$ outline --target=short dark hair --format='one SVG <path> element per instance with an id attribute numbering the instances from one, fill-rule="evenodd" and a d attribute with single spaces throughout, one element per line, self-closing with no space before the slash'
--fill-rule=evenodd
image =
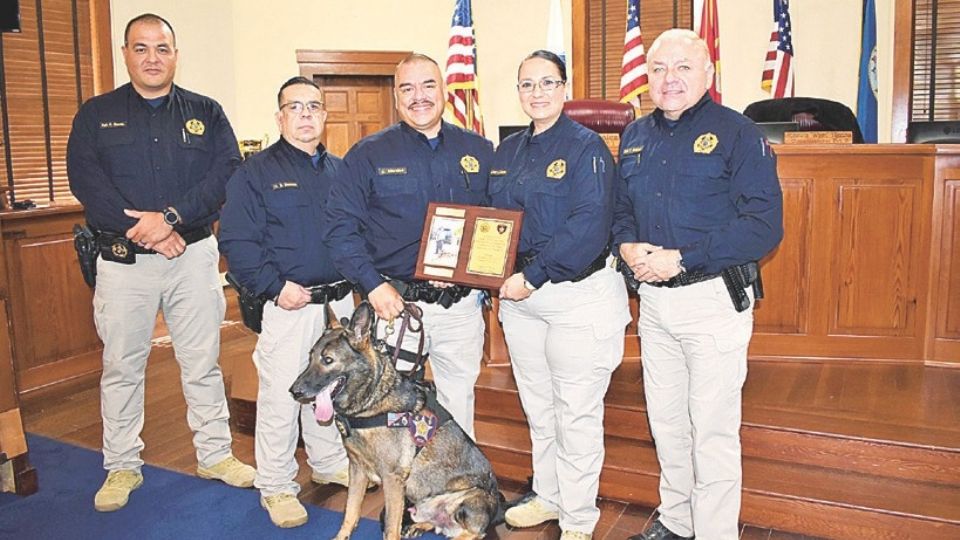
<path id="1" fill-rule="evenodd" d="M 127 24 L 124 31 L 124 46 L 128 45 L 128 38 L 131 27 L 135 24 L 141 22 L 149 22 L 158 23 L 166 26 L 170 31 L 173 38 L 173 46 L 176 47 L 176 36 L 171 24 L 167 20 L 160 16 L 152 13 L 144 13 L 137 16 L 130 20 Z"/>
<path id="2" fill-rule="evenodd" d="M 287 87 L 300 84 L 311 86 L 320 91 L 320 87 L 312 80 L 303 76 L 297 76 L 289 79 L 283 83 L 278 92 L 277 97 L 278 106 L 281 106 L 282 94 Z"/>
<path id="3" fill-rule="evenodd" d="M 538 58 L 546 60 L 554 64 L 558 70 L 562 81 L 566 83 L 567 79 L 566 65 L 563 59 L 559 55 L 547 50 L 537 50 L 530 54 L 522 60 L 518 68 L 518 80 L 520 69 L 525 62 L 534 58 Z"/>

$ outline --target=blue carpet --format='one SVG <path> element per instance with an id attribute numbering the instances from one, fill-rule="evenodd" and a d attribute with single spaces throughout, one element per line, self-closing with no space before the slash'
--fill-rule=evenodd
<path id="1" fill-rule="evenodd" d="M 165 540 L 216 539 L 308 538 L 312 540 L 332 538 L 339 529 L 343 517 L 340 513 L 308 505 L 309 521 L 303 526 L 291 529 L 279 529 L 270 522 L 267 513 L 259 506 L 259 493 L 254 489 L 237 489 L 224 484 L 149 466 L 143 466 L 144 484 L 132 494 L 126 507 L 116 512 L 100 513 L 93 509 L 94 494 L 105 478 L 100 453 L 34 435 L 28 435 L 30 463 L 37 469 L 40 489 L 34 495 L 23 497 L 0 492 L 0 539 L 161 539 Z M 364 518 L 353 535 L 354 540 L 382 538 L 378 522 Z M 440 538 L 431 534 L 424 538 Z"/>

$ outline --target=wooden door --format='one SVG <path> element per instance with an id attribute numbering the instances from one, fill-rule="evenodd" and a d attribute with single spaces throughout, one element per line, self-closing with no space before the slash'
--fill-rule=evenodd
<path id="1" fill-rule="evenodd" d="M 316 81 L 324 91 L 325 108 L 328 112 L 323 142 L 328 151 L 335 155 L 343 157 L 352 145 L 359 140 L 388 126 L 394 122 L 395 112 L 392 93 L 393 79 L 387 76 L 346 76 L 327 75 L 314 77 Z"/>

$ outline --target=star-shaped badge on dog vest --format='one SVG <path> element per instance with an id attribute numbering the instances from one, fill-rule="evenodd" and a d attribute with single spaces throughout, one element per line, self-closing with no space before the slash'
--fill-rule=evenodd
<path id="1" fill-rule="evenodd" d="M 693 152 L 701 154 L 710 154 L 714 150 L 718 143 L 718 139 L 716 135 L 708 132 L 701 135 L 695 140 L 693 147 Z"/>
<path id="2" fill-rule="evenodd" d="M 566 164 L 565 160 L 561 159 L 557 159 L 549 164 L 546 170 L 546 177 L 553 179 L 558 180 L 562 179 L 565 175 L 566 171 Z"/>
<path id="3" fill-rule="evenodd" d="M 205 126 L 202 121 L 195 118 L 189 120 L 185 123 L 185 127 L 188 133 L 193 135 L 202 136 L 205 131 Z"/>

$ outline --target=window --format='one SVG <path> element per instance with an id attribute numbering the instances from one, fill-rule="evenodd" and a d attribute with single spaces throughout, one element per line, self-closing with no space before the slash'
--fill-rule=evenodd
<path id="1" fill-rule="evenodd" d="M 913 7 L 913 63 L 911 121 L 960 120 L 960 0 L 915 0 Z"/>
<path id="2" fill-rule="evenodd" d="M 0 155 L 0 186 L 9 202 L 31 199 L 39 205 L 55 201 L 75 202 L 69 190 L 65 162 L 66 145 L 73 117 L 83 101 L 94 95 L 94 81 L 91 34 L 91 0 L 38 0 L 20 3 L 22 33 L 0 34 Z"/>
<path id="3" fill-rule="evenodd" d="M 578 42 L 578 32 L 582 35 L 582 47 L 574 46 L 577 52 L 585 51 L 584 57 L 578 61 L 576 57 L 575 97 L 612 100 L 619 100 L 621 65 L 626 27 L 627 2 L 623 0 L 574 0 L 574 41 Z M 660 33 L 673 27 L 692 28 L 692 0 L 641 0 L 640 5 L 640 26 L 646 50 Z M 654 108 L 645 92 L 641 97 L 641 109 L 645 110 Z"/>

